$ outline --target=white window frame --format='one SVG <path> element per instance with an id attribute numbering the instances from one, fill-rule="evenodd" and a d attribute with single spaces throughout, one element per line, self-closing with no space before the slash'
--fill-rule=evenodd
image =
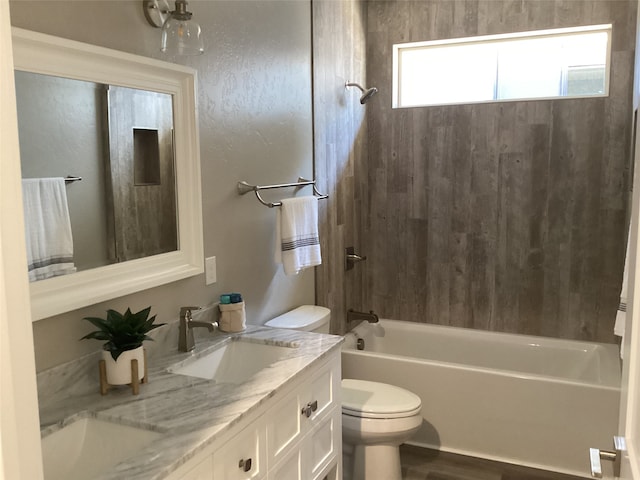
<path id="1" fill-rule="evenodd" d="M 397 44 L 393 44 L 392 87 L 392 108 L 414 108 L 418 107 L 484 103 L 508 102 L 534 100 L 535 101 L 555 99 L 567 99 L 607 97 L 609 93 L 611 62 L 611 50 L 612 24 L 596 25 L 542 30 L 460 38 L 448 39 Z M 400 87 L 401 55 L 402 51 L 438 47 L 449 45 L 460 45 L 485 44 L 527 39 L 556 37 L 589 33 L 602 32 L 608 35 L 606 58 L 604 93 L 587 95 L 539 97 L 528 97 L 508 99 L 494 99 L 482 101 L 471 101 L 418 105 L 400 106 Z"/>

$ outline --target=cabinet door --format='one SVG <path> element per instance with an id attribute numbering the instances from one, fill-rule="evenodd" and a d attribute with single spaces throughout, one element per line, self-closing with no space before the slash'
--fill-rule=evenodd
<path id="1" fill-rule="evenodd" d="M 200 463 L 188 472 L 188 473 L 181 477 L 181 480 L 213 480 L 213 461 L 212 457 L 210 457 Z"/>
<path id="2" fill-rule="evenodd" d="M 341 454 L 341 409 L 334 409 L 332 414 L 317 424 L 314 429 L 305 438 L 303 445 L 303 451 L 305 470 L 310 473 L 304 478 L 316 479 L 325 471 L 327 466 L 340 460 L 337 456 Z"/>
<path id="3" fill-rule="evenodd" d="M 277 464 L 283 457 L 287 455 L 291 448 L 301 437 L 301 425 L 302 421 L 300 392 L 295 390 L 269 410 L 267 428 L 268 462 L 269 466 Z"/>
<path id="4" fill-rule="evenodd" d="M 285 457 L 274 467 L 269 469 L 269 480 L 309 480 L 305 474 L 305 466 L 303 461 L 302 452 L 299 448 L 291 449 Z"/>
<path id="5" fill-rule="evenodd" d="M 266 477 L 266 442 L 264 428 L 261 422 L 255 422 L 234 437 L 214 454 L 214 480 L 257 480 Z"/>

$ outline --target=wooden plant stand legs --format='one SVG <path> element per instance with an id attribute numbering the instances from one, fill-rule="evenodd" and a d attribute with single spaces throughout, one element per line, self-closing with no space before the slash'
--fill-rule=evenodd
<path id="1" fill-rule="evenodd" d="M 132 382 L 128 384 L 131 388 L 134 395 L 139 395 L 139 385 L 142 383 L 148 383 L 147 355 L 145 348 L 144 353 L 144 373 L 143 378 L 139 381 L 139 367 L 137 358 L 131 361 L 131 376 Z M 102 395 L 106 395 L 110 388 L 115 386 L 108 383 L 106 371 L 106 362 L 100 359 L 99 364 L 100 388 L 100 392 Z"/>

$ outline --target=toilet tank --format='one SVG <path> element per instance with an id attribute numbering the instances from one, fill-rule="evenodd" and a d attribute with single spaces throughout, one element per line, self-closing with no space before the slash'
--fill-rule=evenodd
<path id="1" fill-rule="evenodd" d="M 286 313 L 267 321 L 265 325 L 270 327 L 290 329 L 320 333 L 329 333 L 330 321 L 330 310 L 326 307 L 310 305 L 302 305 Z"/>

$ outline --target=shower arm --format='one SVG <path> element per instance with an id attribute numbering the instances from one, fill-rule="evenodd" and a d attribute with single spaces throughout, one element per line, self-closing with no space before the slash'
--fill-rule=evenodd
<path id="1" fill-rule="evenodd" d="M 362 86 L 357 83 L 349 82 L 348 82 L 344 85 L 347 87 L 354 87 L 358 88 L 363 94 L 365 91 L 365 90 Z"/>

